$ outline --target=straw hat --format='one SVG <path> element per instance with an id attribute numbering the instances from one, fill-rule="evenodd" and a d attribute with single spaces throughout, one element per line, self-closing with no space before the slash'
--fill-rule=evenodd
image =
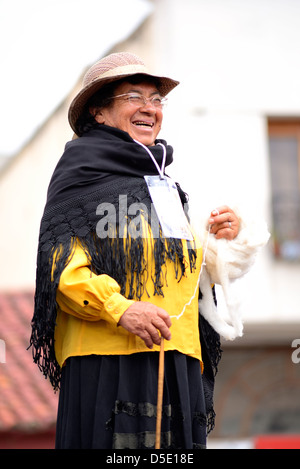
<path id="1" fill-rule="evenodd" d="M 169 92 L 179 84 L 179 82 L 166 77 L 163 77 L 150 74 L 142 60 L 134 54 L 126 52 L 119 53 L 114 53 L 107 56 L 95 63 L 86 73 L 83 80 L 83 86 L 80 92 L 75 97 L 70 105 L 68 117 L 71 126 L 76 134 L 76 123 L 87 101 L 94 93 L 107 84 L 132 75 L 141 74 L 155 78 L 159 80 L 159 91 L 162 96 L 166 96 Z"/>

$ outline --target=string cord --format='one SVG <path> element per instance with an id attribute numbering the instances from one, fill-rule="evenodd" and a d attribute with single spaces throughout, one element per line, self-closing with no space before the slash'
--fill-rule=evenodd
<path id="1" fill-rule="evenodd" d="M 208 247 L 210 230 L 211 230 L 211 226 L 209 226 L 209 230 L 208 230 L 206 242 L 205 247 L 203 253 L 203 255 L 201 267 L 197 282 L 193 296 L 190 299 L 184 306 L 180 314 L 178 315 L 174 315 L 169 317 L 171 318 L 175 318 L 178 320 L 184 313 L 187 306 L 189 306 L 194 299 L 196 295 L 198 292 L 201 274 L 202 274 L 203 268 L 206 264 L 206 255 Z"/>
<path id="2" fill-rule="evenodd" d="M 162 179 L 164 179 L 164 173 L 166 161 L 166 148 L 163 144 L 159 142 L 158 145 L 160 145 L 163 149 L 163 157 L 161 169 L 159 166 L 151 151 L 150 152 L 149 148 L 140 142 L 136 140 L 134 140 L 135 142 L 145 149 L 151 158 L 157 169 L 160 177 Z"/>

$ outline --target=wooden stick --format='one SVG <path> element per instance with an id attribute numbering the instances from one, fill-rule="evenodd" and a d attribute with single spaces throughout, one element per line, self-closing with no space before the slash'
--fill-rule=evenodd
<path id="1" fill-rule="evenodd" d="M 161 437 L 161 432 L 162 410 L 163 396 L 164 374 L 164 340 L 161 336 L 161 340 L 159 356 L 158 382 L 157 408 L 156 428 L 156 432 L 155 449 L 160 449 Z"/>

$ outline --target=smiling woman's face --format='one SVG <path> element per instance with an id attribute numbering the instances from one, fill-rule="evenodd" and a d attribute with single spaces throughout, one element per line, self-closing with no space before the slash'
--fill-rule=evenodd
<path id="1" fill-rule="evenodd" d="M 134 139 L 147 146 L 153 145 L 161 128 L 163 117 L 162 109 L 154 106 L 149 100 L 142 106 L 131 103 L 123 97 L 119 97 L 112 100 L 111 106 L 100 108 L 91 108 L 90 112 L 94 115 L 95 119 L 98 123 L 118 128 L 128 133 Z M 121 95 L 127 93 L 133 93 L 142 95 L 147 98 L 160 96 L 159 92 L 155 85 L 146 82 L 142 82 L 138 84 L 131 84 L 128 82 L 123 82 L 115 88 L 114 96 Z"/>

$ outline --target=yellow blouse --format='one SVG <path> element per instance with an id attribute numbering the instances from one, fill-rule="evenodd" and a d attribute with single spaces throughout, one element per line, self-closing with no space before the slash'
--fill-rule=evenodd
<path id="1" fill-rule="evenodd" d="M 97 275 L 91 272 L 87 256 L 78 241 L 70 261 L 62 273 L 57 293 L 58 312 L 55 333 L 55 349 L 57 362 L 62 366 L 68 357 L 73 356 L 95 354 L 104 355 L 129 354 L 159 350 L 159 346 L 154 345 L 152 349 L 147 348 L 143 340 L 118 325 L 120 318 L 127 308 L 134 302 L 121 295 L 118 283 L 108 275 Z M 164 267 L 164 272 L 166 280 L 164 288 L 164 296 L 151 295 L 153 288 L 151 277 L 147 280 L 146 289 L 150 294 L 150 299 L 146 291 L 140 300 L 150 302 L 166 310 L 170 315 L 172 322 L 171 331 L 172 337 L 170 341 L 165 341 L 165 350 L 176 350 L 201 360 L 201 350 L 198 325 L 198 280 L 202 259 L 202 248 L 197 240 L 197 255 L 196 268 L 192 272 L 187 267 L 185 276 L 181 278 L 180 282 L 175 278 L 173 262 L 168 261 Z M 184 257 L 188 260 L 187 242 L 183 240 Z M 149 257 L 148 262 L 153 266 L 153 261 Z"/>

